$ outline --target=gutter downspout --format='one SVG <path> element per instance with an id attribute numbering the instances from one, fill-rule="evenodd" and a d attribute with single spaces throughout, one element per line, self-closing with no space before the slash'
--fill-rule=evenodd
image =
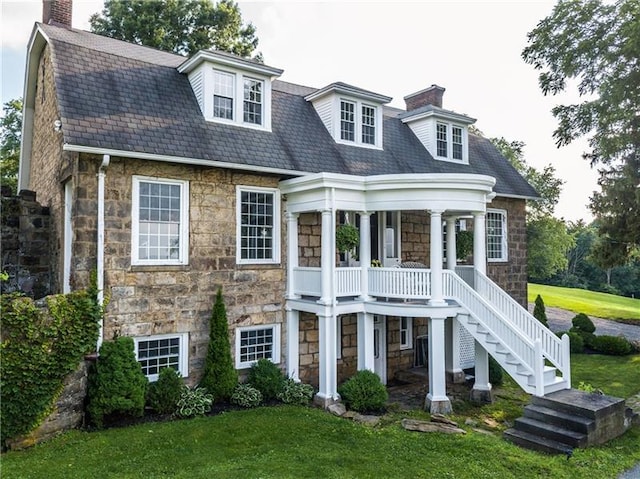
<path id="1" fill-rule="evenodd" d="M 105 196 L 105 183 L 106 171 L 110 161 L 110 155 L 104 154 L 98 173 L 98 194 L 97 217 L 97 249 L 96 253 L 97 269 L 97 295 L 98 303 L 102 308 L 104 304 L 104 258 L 105 212 L 104 204 Z M 103 341 L 104 333 L 104 317 L 100 322 L 98 342 L 97 343 L 97 350 L 98 352 Z"/>

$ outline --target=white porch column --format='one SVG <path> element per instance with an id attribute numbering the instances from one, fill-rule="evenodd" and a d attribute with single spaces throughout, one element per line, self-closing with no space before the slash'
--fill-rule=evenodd
<path id="1" fill-rule="evenodd" d="M 287 375 L 299 383 L 299 311 L 294 310 L 287 306 L 286 309 L 287 331 Z"/>
<path id="2" fill-rule="evenodd" d="M 443 238 L 442 231 L 442 210 L 432 210 L 430 220 L 430 259 L 431 281 L 431 298 L 428 303 L 433 306 L 437 306 L 446 304 L 443 297 L 443 279 L 442 275 L 443 253 L 442 242 Z M 444 343 L 444 335 L 443 340 L 439 345 L 440 348 Z"/>
<path id="3" fill-rule="evenodd" d="M 455 383 L 464 383 L 465 379 L 465 374 L 461 367 L 460 354 L 460 328 L 462 327 L 455 317 L 445 322 L 445 333 L 446 339 L 445 358 L 446 370 L 448 378 Z"/>
<path id="4" fill-rule="evenodd" d="M 370 213 L 366 212 L 362 212 L 360 215 L 360 257 L 361 279 L 361 293 L 359 299 L 363 301 L 366 301 L 371 299 L 368 294 L 368 281 L 369 269 L 371 265 L 371 243 L 370 236 L 371 232 L 370 225 Z"/>
<path id="5" fill-rule="evenodd" d="M 457 262 L 456 245 L 456 233 L 455 229 L 456 219 L 455 217 L 446 217 L 446 231 L 447 253 L 447 269 L 451 270 L 455 270 Z"/>
<path id="6" fill-rule="evenodd" d="M 333 214 L 331 210 L 322 210 L 321 219 L 321 298 L 317 302 L 328 305 L 332 303 L 332 287 L 335 265 L 335 250 L 334 246 L 335 242 L 335 225 L 333 221 Z"/>
<path id="7" fill-rule="evenodd" d="M 446 394 L 445 355 L 445 317 L 430 317 L 428 321 L 428 336 L 429 378 L 429 391 L 426 397 L 425 404 L 425 408 L 429 410 L 431 414 L 437 413 L 442 414 L 452 413 L 452 409 L 450 401 Z"/>
<path id="8" fill-rule="evenodd" d="M 296 213 L 287 213 L 286 217 L 287 219 L 287 298 L 291 299 L 301 297 L 295 293 L 294 278 L 294 269 L 298 267 L 299 256 L 298 245 L 298 219 L 299 215 Z"/>
<path id="9" fill-rule="evenodd" d="M 358 313 L 357 322 L 357 338 L 358 358 L 357 369 L 362 370 L 367 369 L 374 372 L 374 347 L 373 343 L 374 337 L 374 315 L 367 313 Z"/>
<path id="10" fill-rule="evenodd" d="M 319 343 L 319 390 L 314 401 L 325 408 L 340 398 L 337 392 L 337 366 L 336 339 L 337 319 L 335 314 L 326 312 L 318 315 Z"/>
<path id="11" fill-rule="evenodd" d="M 485 214 L 484 212 L 478 212 L 473 215 L 474 219 L 473 230 L 473 243 L 474 269 L 483 273 L 486 274 L 486 237 Z"/>

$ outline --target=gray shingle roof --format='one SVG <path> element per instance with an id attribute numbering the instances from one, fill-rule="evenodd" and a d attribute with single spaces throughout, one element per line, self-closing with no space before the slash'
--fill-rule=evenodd
<path id="1" fill-rule="evenodd" d="M 299 173 L 331 172 L 360 175 L 403 173 L 475 173 L 496 177 L 495 191 L 500 195 L 536 197 L 536 192 L 499 153 L 488 140 L 469 134 L 469 166 L 434 160 L 410 129 L 398 117 L 402 110 L 384 107 L 384 150 L 374 150 L 335 143 L 312 106 L 304 97 L 318 89 L 277 81 L 272 84 L 272 132 L 263 131 L 205 121 L 201 113 L 186 75 L 178 73 L 176 67 L 185 61 L 184 57 L 76 30 L 50 25 L 39 25 L 47 36 L 52 49 L 56 85 L 65 143 L 82 146 L 170 156 L 208 161 L 219 161 L 247 166 L 268 167 Z"/>

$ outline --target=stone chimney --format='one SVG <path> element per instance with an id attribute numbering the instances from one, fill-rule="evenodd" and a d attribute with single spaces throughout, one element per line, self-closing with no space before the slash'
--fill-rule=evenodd
<path id="1" fill-rule="evenodd" d="M 43 0 L 43 23 L 48 24 L 52 23 L 57 24 L 71 28 L 72 24 L 72 0 Z"/>
<path id="2" fill-rule="evenodd" d="M 409 111 L 415 110 L 424 106 L 431 105 L 442 109 L 442 101 L 445 88 L 444 88 L 434 84 L 430 86 L 430 87 L 404 97 L 406 105 L 406 110 Z"/>

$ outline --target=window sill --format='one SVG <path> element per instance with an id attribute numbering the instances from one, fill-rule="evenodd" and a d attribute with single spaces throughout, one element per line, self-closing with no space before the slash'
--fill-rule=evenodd
<path id="1" fill-rule="evenodd" d="M 190 271 L 190 265 L 171 265 L 131 265 L 128 271 L 135 272 L 154 272 L 177 271 Z"/>

